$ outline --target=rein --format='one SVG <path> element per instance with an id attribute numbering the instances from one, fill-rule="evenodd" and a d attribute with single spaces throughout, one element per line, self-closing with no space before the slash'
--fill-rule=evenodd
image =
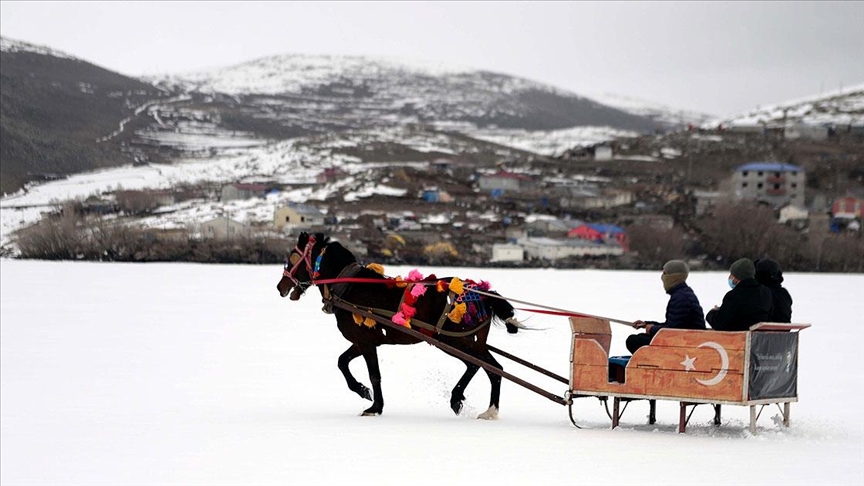
<path id="1" fill-rule="evenodd" d="M 397 281 L 388 277 L 384 279 L 360 278 L 355 277 L 337 278 L 312 280 L 312 285 L 319 285 L 339 283 L 371 283 L 395 285 Z M 427 283 L 414 282 L 410 282 L 416 284 L 425 284 Z"/>
<path id="2" fill-rule="evenodd" d="M 323 247 L 314 264 L 312 260 L 312 250 L 317 239 L 311 234 L 308 241 L 302 252 L 298 245 L 293 249 L 299 256 L 289 270 L 287 265 L 291 264 L 290 260 L 286 262 L 282 275 L 292 280 L 293 285 L 305 287 L 323 285 L 357 283 L 396 285 L 400 283 L 428 286 L 437 285 L 437 282 L 410 282 L 398 281 L 391 277 L 385 277 L 381 279 L 350 277 L 339 277 L 327 279 L 314 279 L 327 246 Z M 632 322 L 613 318 L 562 309 L 503 296 L 471 288 L 465 288 L 465 291 L 472 292 L 492 298 L 501 299 L 534 306 L 539 309 L 518 308 L 518 310 L 536 313 L 574 317 L 588 317 L 602 319 L 632 327 Z M 305 263 L 311 280 L 307 282 L 299 282 L 294 275 L 301 263 Z"/>
<path id="3" fill-rule="evenodd" d="M 632 327 L 632 322 L 613 318 L 573 311 L 547 306 L 540 304 L 503 296 L 471 288 L 465 288 L 465 291 L 473 292 L 479 294 L 489 297 L 530 305 L 537 307 L 537 309 L 523 308 L 517 308 L 523 311 L 551 315 L 555 315 L 571 317 L 588 317 L 602 319 Z M 337 278 L 317 280 L 312 281 L 312 285 L 338 283 L 344 282 L 349 283 L 371 283 L 395 285 L 396 280 L 389 277 L 383 280 L 379 279 L 355 278 Z M 410 282 L 415 285 L 436 285 L 436 282 Z"/>
<path id="4" fill-rule="evenodd" d="M 583 313 L 579 313 L 575 312 L 525 301 L 511 298 L 489 293 L 483 291 L 472 289 L 466 289 L 466 290 L 484 295 L 489 297 L 498 298 L 510 301 L 534 306 L 549 310 L 530 309 L 518 308 L 520 310 L 537 313 L 577 317 L 588 317 L 602 319 L 632 327 L 632 322 L 622 320 L 613 318 Z"/>

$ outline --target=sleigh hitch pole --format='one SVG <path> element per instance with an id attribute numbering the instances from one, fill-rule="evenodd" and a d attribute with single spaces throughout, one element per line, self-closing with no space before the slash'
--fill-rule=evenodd
<path id="1" fill-rule="evenodd" d="M 490 372 L 526 388 L 552 401 L 565 406 L 569 403 L 566 399 L 549 392 L 483 361 L 460 350 L 429 336 L 414 330 L 397 324 L 364 309 L 333 300 L 333 305 L 349 312 L 361 315 L 387 327 L 409 335 L 436 347 L 447 353 L 474 364 Z M 518 358 L 514 361 L 522 364 L 528 363 Z M 506 357 L 513 356 L 504 354 L 495 348 L 496 352 Z M 532 365 L 532 369 L 540 368 Z M 494 349 L 489 345 L 490 350 Z"/>

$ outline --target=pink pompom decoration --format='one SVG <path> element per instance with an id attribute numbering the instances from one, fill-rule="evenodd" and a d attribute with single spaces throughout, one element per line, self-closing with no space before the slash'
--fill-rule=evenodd
<path id="1" fill-rule="evenodd" d="M 426 286 L 424 285 L 413 285 L 410 292 L 414 297 L 419 297 L 425 294 L 426 290 Z"/>
<path id="2" fill-rule="evenodd" d="M 405 317 L 402 312 L 398 312 L 391 318 L 392 322 L 393 322 L 400 325 L 405 325 Z"/>
<path id="3" fill-rule="evenodd" d="M 491 284 L 489 282 L 485 281 L 481 281 L 476 287 L 478 290 L 487 291 L 491 288 Z"/>
<path id="4" fill-rule="evenodd" d="M 401 312 L 405 317 L 410 319 L 411 318 L 416 314 L 416 310 L 415 308 L 410 306 L 403 303 L 402 306 Z"/>
<path id="5" fill-rule="evenodd" d="M 413 270 L 408 273 L 408 279 L 406 280 L 413 281 L 421 281 L 423 278 L 423 274 L 416 269 Z"/>

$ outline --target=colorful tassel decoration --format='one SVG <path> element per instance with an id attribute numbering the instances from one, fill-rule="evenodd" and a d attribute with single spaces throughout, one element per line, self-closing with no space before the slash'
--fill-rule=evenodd
<path id="1" fill-rule="evenodd" d="M 417 297 L 412 294 L 408 289 L 405 290 L 403 301 L 404 303 L 409 305 L 412 306 L 416 303 L 417 299 Z"/>
<path id="2" fill-rule="evenodd" d="M 460 323 L 466 311 L 466 306 L 463 302 L 455 306 L 448 315 L 448 317 L 452 322 L 456 323 Z"/>
<path id="3" fill-rule="evenodd" d="M 457 276 L 451 279 L 449 286 L 449 290 L 453 292 L 458 295 L 462 294 L 464 292 L 464 288 L 463 283 Z"/>
<path id="4" fill-rule="evenodd" d="M 417 284 L 412 286 L 411 291 L 410 290 L 411 295 L 417 298 L 425 294 L 426 290 L 426 285 Z"/>
<path id="5" fill-rule="evenodd" d="M 374 271 L 380 275 L 384 275 L 384 266 L 378 263 L 371 263 L 366 265 L 366 269 L 367 268 Z"/>

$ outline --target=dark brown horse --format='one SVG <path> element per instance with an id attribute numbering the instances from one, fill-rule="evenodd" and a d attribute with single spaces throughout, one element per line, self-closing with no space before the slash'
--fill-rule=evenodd
<path id="1" fill-rule="evenodd" d="M 396 322 L 407 317 L 412 328 L 433 336 L 440 341 L 500 369 L 500 365 L 491 354 L 486 343 L 492 318 L 505 322 L 508 332 L 516 333 L 521 324 L 513 318 L 513 306 L 493 292 L 454 292 L 453 280 L 428 277 L 418 282 L 406 284 L 359 265 L 354 255 L 339 243 L 319 234 L 302 233 L 290 254 L 277 289 L 282 297 L 290 295 L 290 300 L 298 300 L 310 285 L 317 285 L 324 301 L 324 312 L 335 314 L 338 329 L 352 345 L 338 358 L 338 365 L 350 390 L 374 403 L 361 415 L 378 415 L 382 413 L 384 402 L 381 387 L 381 377 L 377 355 L 377 347 L 384 344 L 416 344 L 420 339 L 381 324 L 344 308 L 352 308 Z M 478 365 L 463 360 L 467 369 L 451 392 L 450 407 L 457 415 L 462 409 L 465 389 L 478 370 Z M 501 376 L 487 371 L 491 386 L 490 407 L 477 418 L 494 419 L 498 416 Z M 361 354 L 366 362 L 372 386 L 372 393 L 350 373 L 349 363 Z M 457 298 L 468 303 L 454 316 Z M 466 288 L 474 282 L 467 281 Z"/>

